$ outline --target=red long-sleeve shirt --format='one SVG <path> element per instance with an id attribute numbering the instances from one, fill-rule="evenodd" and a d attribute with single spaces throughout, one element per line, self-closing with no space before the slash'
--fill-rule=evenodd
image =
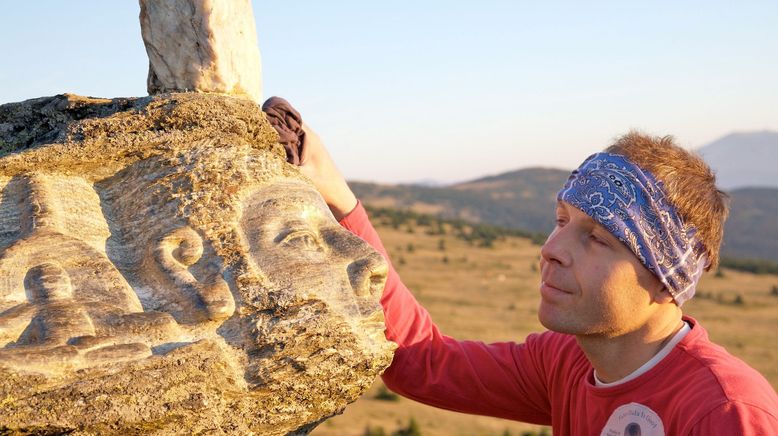
<path id="1" fill-rule="evenodd" d="M 552 332 L 531 334 L 523 344 L 510 342 L 487 344 L 475 341 L 459 341 L 442 334 L 432 321 L 428 312 L 420 306 L 391 266 L 381 301 L 385 313 L 387 338 L 399 345 L 392 364 L 382 376 L 389 388 L 409 398 L 431 405 L 460 412 L 492 416 L 552 426 L 555 435 L 740 435 L 778 435 L 778 397 L 768 382 L 757 372 L 710 341 L 704 328 L 692 318 L 684 318 L 693 328 L 670 353 L 651 369 L 634 379 L 612 387 L 597 387 L 594 382 L 593 369 L 573 336 Z M 340 222 L 346 228 L 362 238 L 388 259 L 388 255 L 361 204 Z"/>

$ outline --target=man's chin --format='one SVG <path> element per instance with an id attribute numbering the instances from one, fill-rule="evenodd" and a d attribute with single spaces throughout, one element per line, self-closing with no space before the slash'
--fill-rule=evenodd
<path id="1" fill-rule="evenodd" d="M 549 304 L 541 300 L 540 306 L 538 312 L 538 320 L 545 328 L 551 331 L 567 334 L 577 334 L 577 330 L 571 325 L 569 314 L 564 314 L 556 308 Z"/>

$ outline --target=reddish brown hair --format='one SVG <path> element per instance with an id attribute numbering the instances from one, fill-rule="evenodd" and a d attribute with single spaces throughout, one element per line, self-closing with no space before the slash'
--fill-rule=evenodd
<path id="1" fill-rule="evenodd" d="M 671 203 L 675 206 L 680 216 L 686 224 L 694 226 L 697 230 L 697 236 L 704 246 L 709 263 L 708 269 L 717 267 L 725 220 L 728 214 L 727 195 L 716 187 L 715 176 L 709 166 L 696 154 L 679 147 L 672 136 L 656 137 L 642 134 L 634 130 L 618 138 L 605 152 L 623 155 L 637 165 L 653 174 L 656 179 L 662 183 Z"/>

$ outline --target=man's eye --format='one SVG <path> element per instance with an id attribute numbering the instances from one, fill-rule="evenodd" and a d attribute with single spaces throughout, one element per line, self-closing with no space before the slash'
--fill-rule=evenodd
<path id="1" fill-rule="evenodd" d="M 608 246 L 608 243 L 603 239 L 592 233 L 589 236 L 590 240 L 591 240 L 596 243 L 601 245 Z"/>

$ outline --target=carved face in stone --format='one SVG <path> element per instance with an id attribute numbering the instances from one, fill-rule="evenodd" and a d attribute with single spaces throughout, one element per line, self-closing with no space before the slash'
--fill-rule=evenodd
<path id="1" fill-rule="evenodd" d="M 318 331 L 317 338 L 329 337 L 332 342 L 347 335 L 366 349 L 385 350 L 387 345 L 383 336 L 383 316 L 379 301 L 388 268 L 381 255 L 337 223 L 319 194 L 294 168 L 269 153 L 233 146 L 217 147 L 208 141 L 191 144 L 174 157 L 153 158 L 138 162 L 96 185 L 106 213 L 111 217 L 111 235 L 106 244 L 107 254 L 137 292 L 145 310 L 169 313 L 193 340 L 203 336 L 203 328 L 211 329 L 237 350 L 254 351 L 274 346 L 280 335 L 291 340 Z M 246 378 L 251 383 L 267 383 L 261 360 L 250 363 Z M 301 348 L 285 346 L 279 352 L 289 356 L 309 354 L 309 344 L 294 340 Z"/>
<path id="2" fill-rule="evenodd" d="M 20 239 L 10 240 L 0 259 L 0 270 L 13 285 L 2 290 L 5 311 L 0 312 L 0 332 L 6 346 L 0 357 L 16 365 L 44 371 L 53 354 L 74 367 L 87 367 L 108 362 L 143 358 L 207 338 L 218 338 L 247 364 L 244 376 L 249 385 L 266 385 L 279 377 L 271 357 L 251 360 L 250 354 L 280 345 L 277 355 L 315 365 L 315 350 L 332 349 L 345 338 L 370 353 L 388 349 L 383 336 L 383 316 L 379 302 L 387 271 L 387 263 L 374 249 L 339 225 L 314 187 L 273 155 L 260 152 L 242 154 L 239 147 L 212 148 L 212 144 L 205 142 L 193 145 L 174 158 L 155 157 L 138 162 L 91 187 L 82 180 L 41 173 L 6 184 L 6 195 L 24 207 L 16 215 Z M 80 207 L 68 207 L 71 197 L 80 197 Z M 205 180 L 206 174 L 221 174 L 216 180 Z M 55 187 L 64 185 L 71 189 L 67 193 Z M 231 183 L 220 179 L 230 175 Z"/>
<path id="3" fill-rule="evenodd" d="M 107 247 L 108 255 L 139 292 L 145 308 L 171 313 L 182 324 L 224 320 L 232 316 L 237 302 L 254 306 L 264 304 L 290 304 L 294 301 L 322 301 L 334 314 L 381 322 L 378 298 L 383 287 L 387 269 L 384 259 L 363 241 L 343 228 L 337 223 L 319 194 L 299 173 L 275 157 L 260 152 L 244 155 L 235 147 L 214 148 L 206 142 L 195 145 L 173 161 L 187 163 L 173 170 L 160 158 L 143 161 L 98 184 L 105 210 L 115 217 Z M 216 180 L 206 180 L 216 174 Z"/>
<path id="4" fill-rule="evenodd" d="M 393 345 L 385 340 L 380 298 L 388 267 L 377 252 L 338 224 L 310 182 L 285 161 L 285 154 L 256 106 L 241 100 L 199 95 L 180 95 L 150 102 L 86 100 L 93 111 L 114 110 L 115 116 L 100 114 L 78 124 L 78 136 L 91 131 L 98 140 L 49 145 L 0 159 L 0 379 L 14 375 L 0 390 L 0 398 L 38 385 L 24 374 L 56 375 L 50 391 L 34 394 L 48 408 L 70 416 L 82 428 L 128 410 L 199 421 L 232 423 L 224 429 L 282 435 L 335 413 L 363 392 L 390 362 Z M 99 407 L 73 400 L 90 395 L 87 391 L 62 399 L 57 389 L 94 389 L 78 381 L 89 376 L 89 385 L 136 393 Z M 181 395 L 203 399 L 177 406 Z M 22 117 L 19 125 L 30 126 L 36 122 Z M 55 98 L 42 105 L 62 104 Z"/>
<path id="5" fill-rule="evenodd" d="M 272 184 L 253 193 L 244 204 L 240 225 L 248 244 L 251 258 L 262 272 L 271 278 L 273 288 L 293 291 L 299 297 L 307 299 L 320 299 L 333 306 L 336 310 L 354 317 L 370 317 L 380 310 L 375 297 L 382 293 L 387 271 L 387 265 L 383 258 L 363 241 L 344 229 L 336 222 L 320 195 L 308 184 L 293 180 L 285 182 Z"/>

